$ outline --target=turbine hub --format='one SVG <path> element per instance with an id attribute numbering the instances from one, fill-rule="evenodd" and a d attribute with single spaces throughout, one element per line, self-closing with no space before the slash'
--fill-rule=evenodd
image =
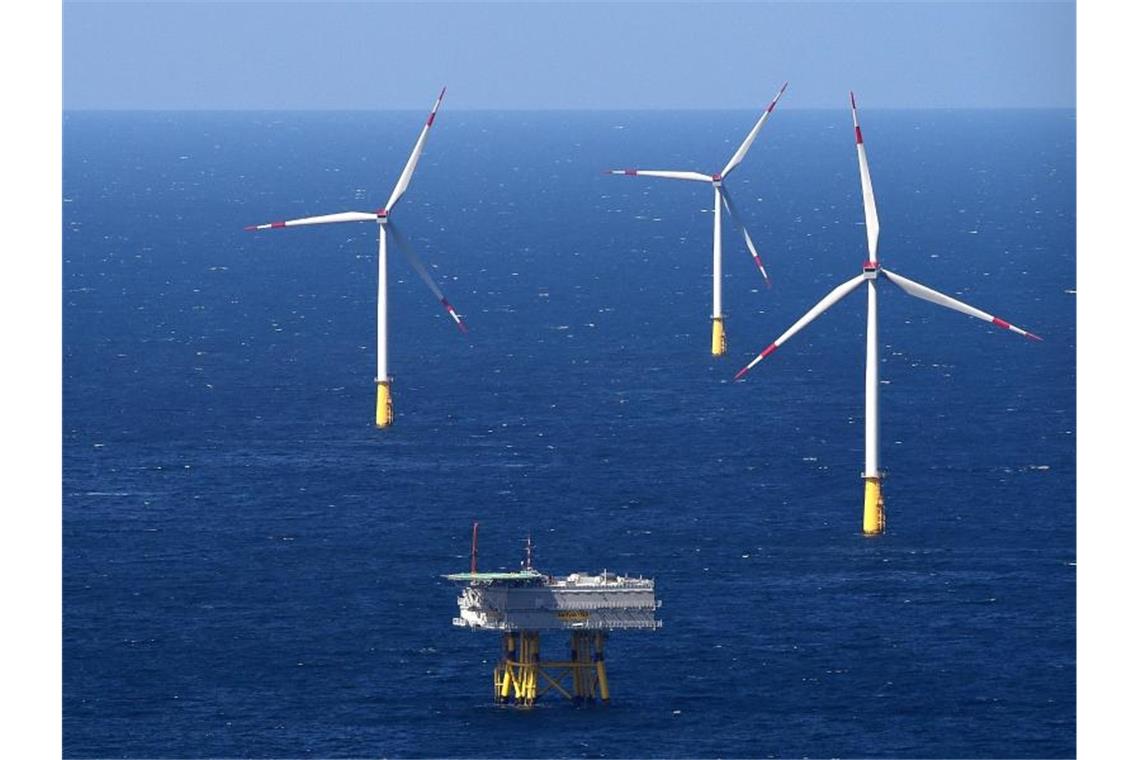
<path id="1" fill-rule="evenodd" d="M 712 181 L 715 187 L 720 187 L 722 183 L 723 178 L 721 174 L 717 173 L 712 175 Z"/>
<path id="2" fill-rule="evenodd" d="M 876 279 L 880 267 L 878 262 L 868 260 L 863 263 L 863 268 L 864 279 L 870 280 L 871 279 Z"/>

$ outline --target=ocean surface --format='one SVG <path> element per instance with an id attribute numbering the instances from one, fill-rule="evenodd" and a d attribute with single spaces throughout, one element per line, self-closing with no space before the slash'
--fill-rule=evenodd
<path id="1" fill-rule="evenodd" d="M 393 214 L 472 329 L 462 336 L 405 261 L 390 259 L 390 342 L 396 426 L 374 429 L 376 227 L 368 223 L 246 233 L 248 223 L 383 206 L 422 123 L 424 113 L 68 113 L 64 115 L 63 356 L 63 746 L 65 757 L 901 757 L 1064 757 L 1075 751 L 1075 114 L 1071 111 L 861 111 L 882 226 L 879 254 L 884 266 L 1042 335 L 1038 344 L 880 285 L 882 455 L 888 533 L 861 536 L 865 293 L 851 294 L 736 384 L 732 375 L 833 287 L 858 273 L 867 249 L 849 111 L 778 110 L 728 184 L 774 281 L 767 290 L 730 222 L 723 229 L 728 358 L 710 357 L 712 191 L 702 184 L 603 175 L 611 166 L 718 171 L 755 120 L 752 112 L 461 112 L 443 106 L 410 189 Z M 529 713 L 492 704 L 490 679 L 499 637 L 452 627 L 457 590 L 440 575 L 467 569 L 471 521 L 480 520 L 480 569 L 517 568 L 527 533 L 535 537 L 537 568 L 551 573 L 608 570 L 656 577 L 662 630 L 613 634 L 607 649 L 613 704 L 579 707 L 551 698 Z M 565 643 L 545 636 L 547 657 Z"/>

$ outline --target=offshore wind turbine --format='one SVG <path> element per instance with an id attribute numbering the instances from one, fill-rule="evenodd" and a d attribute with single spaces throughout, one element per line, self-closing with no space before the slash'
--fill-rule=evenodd
<path id="1" fill-rule="evenodd" d="M 251 231 L 333 223 L 371 221 L 376 222 L 378 227 L 377 330 L 377 364 L 375 381 L 377 389 L 375 425 L 380 429 L 392 425 L 394 417 L 390 387 L 392 378 L 388 375 L 387 251 L 388 235 L 391 234 L 396 249 L 400 251 L 439 301 L 461 331 L 466 332 L 467 328 L 459 315 L 430 275 L 424 265 L 391 220 L 391 212 L 406 191 L 424 148 L 427 136 L 446 91 L 445 86 L 435 101 L 409 157 L 384 207 L 372 212 L 349 211 L 249 226 L 244 229 Z"/>
<path id="2" fill-rule="evenodd" d="M 863 284 L 868 287 L 865 381 L 865 440 L 863 533 L 880 534 L 886 526 L 881 487 L 882 475 L 879 464 L 879 447 L 877 311 L 877 297 L 876 282 L 880 273 L 907 294 L 991 323 L 1038 342 L 1041 338 L 1003 320 L 881 267 L 877 257 L 879 224 L 867 158 L 853 93 L 850 97 L 865 216 L 868 254 L 861 273 L 833 290 L 736 374 L 737 380 L 822 313 Z"/>
<path id="3" fill-rule="evenodd" d="M 785 82 L 739 147 L 719 173 L 709 174 L 691 171 L 622 169 L 608 170 L 609 175 L 642 176 L 703 182 L 711 184 L 714 192 L 714 205 L 712 251 L 712 339 L 711 352 L 713 356 L 723 356 L 726 351 L 726 339 L 723 321 L 721 282 L 722 278 L 721 229 L 722 203 L 726 208 L 736 227 L 741 234 L 752 258 L 768 286 L 772 286 L 768 275 L 754 244 L 739 215 L 723 182 L 732 170 L 741 163 L 787 87 Z"/>

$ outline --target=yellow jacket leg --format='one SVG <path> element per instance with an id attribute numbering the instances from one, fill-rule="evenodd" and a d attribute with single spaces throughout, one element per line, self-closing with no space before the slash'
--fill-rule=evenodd
<path id="1" fill-rule="evenodd" d="M 583 681 L 581 669 L 579 666 L 580 662 L 579 650 L 582 644 L 582 637 L 580 631 L 573 631 L 571 635 L 570 660 L 571 664 L 571 672 L 574 701 L 578 702 L 582 700 L 584 696 L 583 691 Z"/>
<path id="2" fill-rule="evenodd" d="M 596 668 L 598 685 L 600 696 L 603 702 L 608 702 L 610 698 L 606 668 L 603 654 L 597 653 Z"/>
<path id="3" fill-rule="evenodd" d="M 603 702 L 608 702 L 610 698 L 608 682 L 604 657 L 604 651 L 605 633 L 596 633 L 594 658 L 599 692 L 599 694 Z"/>
<path id="4" fill-rule="evenodd" d="M 498 697 L 499 701 L 506 702 L 510 697 L 512 682 L 512 669 L 511 664 L 507 663 L 502 666 L 502 677 L 499 684 Z"/>
<path id="5" fill-rule="evenodd" d="M 530 663 L 528 683 L 528 703 L 533 704 L 537 698 L 539 664 L 540 660 L 539 633 L 531 633 L 532 638 L 530 644 Z"/>

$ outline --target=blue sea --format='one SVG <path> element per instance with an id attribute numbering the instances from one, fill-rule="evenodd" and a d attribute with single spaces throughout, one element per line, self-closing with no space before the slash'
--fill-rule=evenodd
<path id="1" fill-rule="evenodd" d="M 883 111 L 864 107 L 861 118 L 880 211 L 882 265 L 1043 336 L 1041 344 L 879 286 L 885 536 L 861 536 L 865 294 L 851 294 L 736 384 L 732 375 L 833 287 L 858 273 L 867 249 L 849 111 L 778 110 L 728 184 L 774 281 L 766 289 L 734 229 L 724 223 L 727 358 L 710 357 L 712 192 L 698 184 L 603 175 L 611 166 L 718 171 L 755 120 L 752 112 L 451 112 L 444 103 L 411 187 L 393 215 L 472 329 L 463 336 L 403 260 L 390 260 L 390 340 L 396 425 L 374 429 L 376 227 L 368 223 L 246 233 L 245 224 L 383 206 L 422 123 L 423 113 L 65 113 L 63 229 L 63 750 L 66 757 L 1055 757 L 1075 755 L 1075 113 L 1071 111 Z M 471 521 L 480 521 L 480 569 L 517 568 L 527 534 L 533 535 L 538 569 L 555 574 L 606 569 L 656 578 L 662 630 L 612 634 L 607 652 L 613 703 L 581 707 L 551 698 L 529 712 L 494 705 L 490 686 L 499 637 L 452 627 L 458 590 L 440 576 L 468 568 Z M 566 639 L 547 635 L 543 654 L 554 657 Z"/>

